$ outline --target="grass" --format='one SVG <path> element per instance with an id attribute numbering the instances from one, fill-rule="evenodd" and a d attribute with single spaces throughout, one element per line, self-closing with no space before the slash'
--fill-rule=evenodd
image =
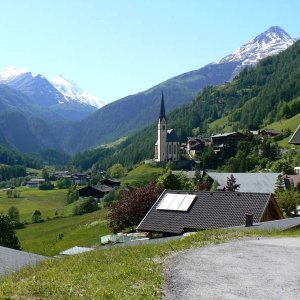
<path id="1" fill-rule="evenodd" d="M 14 206 L 18 208 L 20 213 L 20 217 L 21 221 L 26 221 L 30 222 L 32 214 L 37 208 L 41 211 L 43 218 L 50 217 L 54 217 L 56 209 L 59 214 L 70 215 L 72 211 L 73 205 L 65 206 L 65 200 L 67 192 L 67 189 L 45 191 L 39 190 L 35 188 L 17 188 L 21 193 L 21 198 L 7 198 L 5 190 L 0 191 L 0 212 L 6 213 L 10 206 Z"/>
<path id="2" fill-rule="evenodd" d="M 209 130 L 213 131 L 215 135 L 216 134 L 222 132 L 231 132 L 232 130 L 232 125 L 230 121 L 229 123 L 228 116 L 225 116 L 225 117 L 218 119 L 212 122 L 208 125 Z"/>
<path id="3" fill-rule="evenodd" d="M 163 173 L 163 168 L 159 167 L 156 167 L 149 164 L 142 164 L 132 170 L 125 176 L 121 179 L 121 183 L 123 184 L 127 184 L 133 187 L 140 187 L 154 180 L 158 177 Z"/>
<path id="4" fill-rule="evenodd" d="M 289 145 L 288 142 L 294 132 L 300 124 L 300 113 L 296 115 L 294 117 L 276 122 L 273 123 L 267 126 L 266 128 L 274 129 L 280 133 L 283 130 L 287 129 L 291 129 L 292 133 L 289 137 L 285 138 L 277 143 L 282 147 L 286 147 Z"/>
<path id="5" fill-rule="evenodd" d="M 100 251 L 95 251 L 57 260 L 48 260 L 34 267 L 28 267 L 16 273 L 7 276 L 0 280 L 0 298 L 33 299 L 158 299 L 162 298 L 163 272 L 163 262 L 165 257 L 174 252 L 194 247 L 200 247 L 212 244 L 218 244 L 229 240 L 243 238 L 254 235 L 267 236 L 300 236 L 299 230 L 288 233 L 270 232 L 252 232 L 228 230 L 209 230 L 198 233 L 179 240 L 170 241 L 160 244 L 153 244 L 136 246 L 116 247 Z"/>
<path id="6" fill-rule="evenodd" d="M 41 223 L 30 224 L 26 226 L 26 228 L 17 230 L 17 235 L 21 243 L 21 245 L 24 251 L 50 256 L 56 255 L 60 252 L 74 246 L 91 246 L 99 244 L 99 237 L 103 235 L 110 234 L 111 232 L 107 225 L 106 217 L 107 209 L 102 209 L 91 213 L 79 216 L 72 216 L 61 218 L 57 218 Z M 63 235 L 62 239 L 59 235 Z"/>
<path id="7" fill-rule="evenodd" d="M 21 188 L 21 198 L 6 198 L 6 191 L 0 191 L 0 212 L 7 213 L 9 207 L 14 206 L 18 208 L 20 213 L 20 220 L 23 221 L 31 222 L 31 217 L 34 210 L 39 209 L 45 222 L 33 224 L 28 224 L 25 228 L 17 230 L 17 235 L 21 243 L 22 248 L 26 251 L 41 254 L 48 256 L 53 256 L 64 250 L 73 246 L 90 246 L 98 244 L 98 240 L 101 235 L 105 235 L 112 232 L 107 226 L 106 217 L 107 209 L 102 209 L 92 213 L 79 216 L 72 216 L 74 204 L 65 205 L 65 201 L 67 189 L 44 191 L 33 188 Z M 56 210 L 60 218 L 55 218 Z M 63 233 L 63 238 L 58 238 Z"/>

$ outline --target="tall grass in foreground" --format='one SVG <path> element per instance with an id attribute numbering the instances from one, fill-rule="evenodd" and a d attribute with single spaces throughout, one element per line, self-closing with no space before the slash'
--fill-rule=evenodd
<path id="1" fill-rule="evenodd" d="M 200 247 L 212 244 L 218 244 L 229 240 L 242 238 L 257 235 L 288 235 L 281 233 L 274 233 L 252 232 L 229 230 L 210 230 L 200 232 L 182 239 L 165 242 L 166 243 L 121 247 L 114 247 L 107 249 L 59 259 L 50 259 L 34 267 L 29 267 L 8 276 L 0 280 L 0 298 L 15 299 L 158 299 L 162 298 L 163 270 L 163 262 L 165 257 L 173 252 L 195 247 Z M 289 233 L 290 236 L 299 236 L 299 231 Z"/>

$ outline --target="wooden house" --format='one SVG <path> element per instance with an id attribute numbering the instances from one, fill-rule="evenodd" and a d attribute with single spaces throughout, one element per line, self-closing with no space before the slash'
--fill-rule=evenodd
<path id="1" fill-rule="evenodd" d="M 118 179 L 106 178 L 104 179 L 103 179 L 100 181 L 101 185 L 105 185 L 110 187 L 113 188 L 119 188 L 121 183 L 122 182 Z"/>
<path id="2" fill-rule="evenodd" d="M 228 192 L 190 191 L 179 191 L 165 190 L 160 196 L 141 222 L 137 228 L 140 231 L 154 233 L 161 233 L 164 235 L 180 235 L 186 232 L 217 228 L 224 228 L 245 225 L 246 215 L 252 217 L 254 223 L 282 219 L 283 216 L 273 195 L 269 193 L 250 193 Z"/>
<path id="3" fill-rule="evenodd" d="M 293 134 L 289 141 L 290 144 L 296 145 L 300 145 L 300 125 L 299 125 L 295 132 Z"/>
<path id="4" fill-rule="evenodd" d="M 99 203 L 104 196 L 106 194 L 113 190 L 113 188 L 105 185 L 100 185 L 96 186 L 87 186 L 83 188 L 79 189 L 79 198 L 83 198 L 92 197 L 98 201 Z"/>

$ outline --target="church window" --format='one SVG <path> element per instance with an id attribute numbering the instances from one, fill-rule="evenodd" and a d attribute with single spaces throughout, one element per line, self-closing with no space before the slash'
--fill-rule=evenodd
<path id="1" fill-rule="evenodd" d="M 162 129 L 165 130 L 165 125 L 164 126 L 163 124 Z"/>
<path id="2" fill-rule="evenodd" d="M 172 147 L 173 146 L 169 145 L 169 154 L 173 153 L 172 152 Z"/>
<path id="3" fill-rule="evenodd" d="M 174 154 L 176 154 L 176 144 L 174 144 Z"/>

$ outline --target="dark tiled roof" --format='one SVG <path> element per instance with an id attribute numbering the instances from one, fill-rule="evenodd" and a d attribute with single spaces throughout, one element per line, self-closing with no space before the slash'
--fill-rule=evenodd
<path id="1" fill-rule="evenodd" d="M 300 145 L 300 124 L 294 133 L 289 141 L 290 144 Z"/>
<path id="2" fill-rule="evenodd" d="M 17 250 L 4 247 L 0 246 L 0 276 L 19 269 L 26 265 L 33 265 L 37 263 L 42 260 L 46 259 L 47 257 L 42 256 Z"/>
<path id="3" fill-rule="evenodd" d="M 267 206 L 271 198 L 271 194 L 263 193 L 214 192 L 194 191 L 171 191 L 165 190 L 136 229 L 143 231 L 161 232 L 179 234 L 186 230 L 194 230 L 216 228 L 223 228 L 241 225 L 245 223 L 245 214 L 249 213 L 254 215 L 253 222 L 260 222 Z M 184 194 L 188 193 L 197 195 L 196 199 L 188 211 L 183 211 L 157 210 L 156 208 L 167 192 L 172 193 L 179 193 Z"/>
<path id="4" fill-rule="evenodd" d="M 179 142 L 179 140 L 174 130 L 175 129 L 170 129 L 168 130 L 167 131 L 167 142 Z"/>

